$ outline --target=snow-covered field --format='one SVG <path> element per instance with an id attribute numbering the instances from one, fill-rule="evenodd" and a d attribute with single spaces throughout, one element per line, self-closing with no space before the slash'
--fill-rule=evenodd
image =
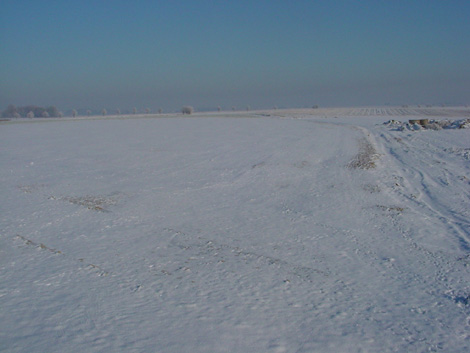
<path id="1" fill-rule="evenodd" d="M 197 114 L 188 118 L 170 117 L 0 122 L 0 352 L 470 352 L 470 129 L 400 130 L 382 123 L 391 119 L 407 121 L 409 115 L 439 118 L 439 113 L 401 112 L 397 109 L 363 111 L 354 110 L 280 111 L 264 113 Z M 441 110 L 444 119 L 467 119 L 469 110 Z"/>

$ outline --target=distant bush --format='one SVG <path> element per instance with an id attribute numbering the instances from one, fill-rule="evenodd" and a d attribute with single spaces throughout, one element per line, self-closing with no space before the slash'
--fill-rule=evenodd
<path id="1" fill-rule="evenodd" d="M 182 112 L 183 114 L 187 114 L 189 115 L 193 113 L 194 111 L 193 107 L 191 106 L 186 106 L 182 108 Z"/>

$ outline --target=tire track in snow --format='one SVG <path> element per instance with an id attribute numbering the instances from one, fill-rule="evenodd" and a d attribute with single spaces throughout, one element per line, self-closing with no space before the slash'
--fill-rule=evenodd
<path id="1" fill-rule="evenodd" d="M 425 168 L 421 168 L 406 161 L 397 150 L 402 149 L 413 156 L 410 160 L 415 161 L 419 160 L 422 164 L 426 164 L 428 168 L 432 169 L 432 162 L 444 165 L 445 161 L 439 159 L 434 152 L 436 148 L 421 140 L 419 149 L 402 139 L 398 140 L 389 133 L 382 133 L 381 136 L 387 144 L 384 147 L 387 151 L 391 161 L 394 164 L 392 168 L 398 180 L 395 184 L 396 188 L 393 188 L 396 193 L 410 202 L 417 213 L 425 215 L 428 214 L 430 219 L 438 220 L 455 234 L 463 250 L 470 252 L 470 240 L 469 235 L 470 223 L 465 216 L 449 209 L 448 206 L 439 201 L 439 198 L 434 195 L 434 191 L 446 187 L 449 183 L 448 181 L 436 179 L 436 176 L 425 172 Z M 447 175 L 446 178 L 459 179 L 458 176 L 454 175 L 449 169 L 440 169 Z"/>
<path id="2" fill-rule="evenodd" d="M 470 326 L 470 315 L 468 305 L 470 301 L 470 287 L 467 282 L 470 251 L 468 235 L 469 223 L 464 215 L 451 209 L 451 205 L 445 203 L 449 198 L 445 193 L 445 188 L 452 184 L 441 181 L 441 173 L 443 172 L 456 183 L 458 170 L 451 173 L 449 169 L 437 168 L 431 165 L 434 161 L 439 166 L 445 165 L 446 161 L 440 157 L 436 146 L 413 136 L 406 143 L 404 138 L 398 138 L 389 133 L 379 133 L 384 142 L 381 146 L 386 155 L 386 161 L 388 168 L 382 170 L 382 176 L 383 189 L 387 191 L 391 197 L 399 200 L 407 206 L 411 211 L 408 217 L 396 221 L 394 226 L 409 245 L 403 249 L 413 257 L 414 266 L 406 272 L 400 271 L 400 277 L 409 279 L 413 284 L 423 288 L 427 293 L 436 298 L 444 298 L 453 302 L 462 309 Z M 457 241 L 457 245 L 467 256 L 455 256 L 455 252 L 451 249 L 446 248 L 446 243 L 437 243 L 437 247 L 432 241 L 443 241 L 435 234 L 435 240 L 426 238 L 426 230 L 435 227 L 443 230 L 443 236 L 452 235 Z M 419 222 L 425 222 L 424 227 L 414 223 L 412 214 L 417 215 L 421 218 Z M 454 187 L 451 191 L 455 193 L 459 186 L 452 183 Z M 423 170 L 437 170 L 437 173 L 428 173 Z M 416 234 L 420 234 L 422 238 L 416 239 Z M 442 306 L 441 302 L 436 302 L 436 306 Z M 430 288 L 429 283 L 433 284 Z"/>
<path id="3" fill-rule="evenodd" d="M 387 278 L 417 285 L 430 293 L 433 297 L 440 298 L 444 297 L 451 300 L 460 306 L 466 307 L 470 302 L 469 289 L 466 282 L 462 281 L 462 276 L 456 276 L 451 279 L 451 274 L 459 271 L 463 267 L 467 267 L 468 257 L 457 259 L 457 263 L 446 255 L 439 252 L 433 252 L 418 244 L 410 233 L 414 229 L 400 217 L 403 212 L 408 215 L 408 201 L 405 206 L 388 206 L 378 205 L 372 210 L 371 223 L 376 223 L 378 219 L 383 219 L 384 234 L 388 232 L 386 229 L 391 227 L 399 231 L 408 244 L 403 249 L 403 244 L 394 242 L 394 246 L 397 246 L 407 253 L 406 257 L 411 256 L 415 257 L 417 251 L 420 255 L 414 259 L 422 269 L 414 269 L 410 272 L 408 267 L 395 263 L 395 259 L 382 258 L 379 254 L 382 250 L 364 242 L 362 237 L 354 237 L 359 246 L 356 255 L 356 260 L 366 263 Z M 406 184 L 408 173 L 399 173 L 393 176 L 397 178 L 396 186 L 391 189 L 407 200 L 411 200 L 420 207 L 426 207 L 431 214 L 430 219 L 437 219 L 446 225 L 455 226 L 451 228 L 460 236 L 465 235 L 465 230 L 460 230 L 458 219 L 465 220 L 457 217 L 457 221 L 451 222 L 447 221 L 446 215 L 442 213 L 430 203 L 418 203 L 419 198 L 411 197 L 406 193 L 402 191 L 402 184 Z M 421 186 L 428 191 L 430 200 L 434 200 L 431 194 L 432 187 L 428 187 L 430 176 L 415 169 L 415 175 L 421 176 L 422 182 Z M 368 130 L 361 127 L 352 127 L 361 131 L 365 137 L 366 141 L 376 148 L 377 144 Z M 431 277 L 433 282 L 440 285 L 432 289 L 427 289 L 430 278 L 428 272 L 424 270 L 431 265 L 433 269 Z M 466 252 L 468 249 L 468 242 L 459 237 L 461 246 Z M 380 191 L 389 189 L 386 184 L 385 187 L 378 187 Z M 400 168 L 391 166 L 393 171 L 400 170 Z M 403 199 L 395 204 L 403 205 Z M 392 198 L 396 199 L 396 195 L 392 194 Z M 356 236 L 361 234 L 355 231 Z M 416 207 L 412 207 L 416 212 Z M 381 153 L 384 148 L 380 149 Z M 445 209 L 444 205 L 440 206 Z"/>

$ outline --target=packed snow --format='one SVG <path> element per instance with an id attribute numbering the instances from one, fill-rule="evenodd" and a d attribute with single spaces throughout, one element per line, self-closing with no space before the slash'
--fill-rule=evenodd
<path id="1" fill-rule="evenodd" d="M 402 108 L 367 110 L 325 110 L 195 114 L 191 116 L 20 120 L 0 123 L 0 352 L 470 352 L 470 129 L 407 129 L 407 120 L 432 115 L 432 109 L 410 113 Z M 462 121 L 468 118 L 469 110 L 434 110 L 446 120 Z"/>

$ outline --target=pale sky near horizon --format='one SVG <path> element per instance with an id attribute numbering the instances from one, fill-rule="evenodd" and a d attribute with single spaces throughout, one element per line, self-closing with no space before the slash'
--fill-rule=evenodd
<path id="1" fill-rule="evenodd" d="M 55 105 L 62 110 L 77 108 L 102 109 L 162 108 L 166 111 L 176 110 L 185 105 L 193 105 L 196 109 L 231 108 L 310 107 L 316 104 L 323 106 L 344 106 L 422 104 L 470 104 L 470 1 L 403 0 L 327 1 L 244 0 L 232 1 L 177 0 L 171 1 L 112 1 L 2 0 L 0 7 L 0 110 L 4 110 L 8 104 L 23 105 L 33 104 L 42 106 Z"/>

